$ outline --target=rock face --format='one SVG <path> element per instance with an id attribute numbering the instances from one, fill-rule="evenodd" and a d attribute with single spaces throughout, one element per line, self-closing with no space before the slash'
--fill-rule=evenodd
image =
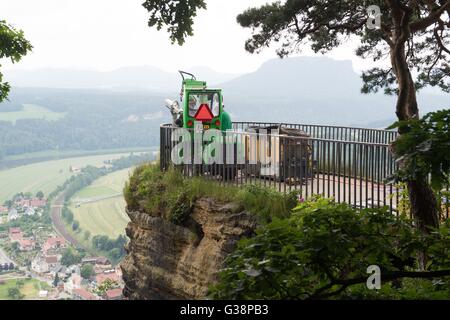
<path id="1" fill-rule="evenodd" d="M 200 299 L 205 298 L 209 286 L 215 282 L 218 272 L 222 267 L 225 258 L 235 247 L 238 240 L 253 233 L 257 225 L 256 218 L 252 214 L 245 212 L 236 213 L 236 208 L 231 204 L 220 204 L 209 198 L 203 198 L 196 201 L 189 219 L 183 226 L 176 225 L 162 218 L 139 212 L 127 212 L 131 220 L 127 227 L 127 234 L 130 239 L 127 249 L 128 253 L 121 265 L 123 273 L 123 278 L 126 284 L 124 294 L 130 299 Z"/>

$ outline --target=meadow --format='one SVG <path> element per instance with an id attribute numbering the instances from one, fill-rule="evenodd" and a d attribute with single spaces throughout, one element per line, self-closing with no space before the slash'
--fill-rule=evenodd
<path id="1" fill-rule="evenodd" d="M 46 196 L 54 190 L 59 185 L 61 185 L 74 174 L 70 169 L 71 166 L 80 168 L 89 165 L 100 167 L 104 165 L 104 161 L 119 158 L 123 156 L 128 156 L 128 153 L 111 154 L 92 156 L 63 159 L 37 163 L 0 171 L 0 204 L 7 200 L 11 199 L 14 195 L 20 192 L 30 192 L 34 194 L 39 190 L 43 191 Z"/>
<path id="2" fill-rule="evenodd" d="M 66 113 L 62 112 L 63 113 L 54 112 L 44 107 L 38 105 L 30 104 L 23 104 L 23 110 L 19 111 L 5 112 L 0 112 L 0 121 L 7 121 L 15 124 L 17 120 L 26 119 L 41 119 L 49 121 L 56 121 L 61 119 L 65 117 Z"/>
<path id="3" fill-rule="evenodd" d="M 128 179 L 130 172 L 134 169 L 128 168 L 129 169 L 120 170 L 100 178 L 95 181 L 89 186 L 81 190 L 72 197 L 69 209 L 73 212 L 75 220 L 79 221 L 81 231 L 89 231 L 92 237 L 96 235 L 105 235 L 111 238 L 114 238 L 125 233 L 125 228 L 129 220 L 126 214 L 125 209 L 126 204 L 122 194 L 123 187 Z M 77 238 L 83 238 L 83 233 L 76 234 Z"/>
<path id="4" fill-rule="evenodd" d="M 20 292 L 24 295 L 24 299 L 35 299 L 39 298 L 39 290 L 49 290 L 49 285 L 36 279 L 19 279 L 23 281 L 23 285 L 20 289 Z M 13 279 L 11 280 L 7 280 L 2 284 L 0 284 L 0 300 L 11 300 L 11 297 L 8 296 L 8 289 L 16 287 L 18 279 Z"/>

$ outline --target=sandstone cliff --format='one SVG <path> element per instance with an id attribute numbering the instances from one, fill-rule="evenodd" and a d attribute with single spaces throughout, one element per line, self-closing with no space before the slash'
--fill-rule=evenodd
<path id="1" fill-rule="evenodd" d="M 245 211 L 240 212 L 231 204 L 220 204 L 209 198 L 200 198 L 194 202 L 192 212 L 188 220 L 182 226 L 173 224 L 161 216 L 128 210 L 128 214 L 131 220 L 127 227 L 127 234 L 130 239 L 127 249 L 127 255 L 121 265 L 126 286 L 124 292 L 125 296 L 131 299 L 200 299 L 205 298 L 209 286 L 215 282 L 218 271 L 222 268 L 225 257 L 234 249 L 238 240 L 253 233 L 257 225 L 256 217 Z"/>

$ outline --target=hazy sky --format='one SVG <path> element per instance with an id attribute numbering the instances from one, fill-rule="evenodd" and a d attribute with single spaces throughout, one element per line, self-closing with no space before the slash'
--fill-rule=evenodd
<path id="1" fill-rule="evenodd" d="M 244 51 L 244 43 L 251 31 L 241 28 L 236 22 L 236 15 L 249 7 L 264 4 L 268 0 L 207 0 L 208 10 L 200 12 L 195 21 L 194 37 L 189 38 L 184 46 L 171 45 L 166 32 L 147 27 L 148 13 L 141 5 L 144 0 L 0 0 L 0 19 L 4 19 L 15 26 L 24 30 L 27 38 L 33 43 L 34 51 L 17 65 L 1 62 L 9 69 L 32 69 L 49 67 L 58 68 L 73 68 L 109 70 L 126 66 L 152 65 L 168 71 L 173 71 L 201 65 L 206 66 L 218 71 L 230 73 L 242 73 L 254 71 L 265 61 L 276 56 L 273 49 L 269 49 L 258 55 L 251 55 Z M 355 69 L 359 70 L 364 67 L 364 63 L 352 55 L 353 49 L 351 42 L 329 55 L 338 59 L 353 59 Z M 312 55 L 306 49 L 303 55 Z"/>

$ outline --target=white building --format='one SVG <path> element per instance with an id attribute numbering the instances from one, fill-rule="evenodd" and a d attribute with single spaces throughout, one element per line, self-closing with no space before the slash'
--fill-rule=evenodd
<path id="1" fill-rule="evenodd" d="M 81 277 L 79 274 L 73 273 L 70 277 L 64 284 L 64 290 L 70 294 L 72 294 L 74 289 L 80 289 L 81 287 L 82 278 Z"/>
<path id="2" fill-rule="evenodd" d="M 17 219 L 19 218 L 19 214 L 17 210 L 14 208 L 13 208 L 9 211 L 8 216 L 8 221 L 18 220 Z"/>
<path id="3" fill-rule="evenodd" d="M 25 215 L 32 216 L 34 216 L 36 212 L 34 208 L 30 207 L 28 207 L 25 211 Z"/>
<path id="4" fill-rule="evenodd" d="M 38 255 L 32 260 L 31 265 L 31 269 L 35 272 L 40 274 L 49 272 L 49 265 L 42 257 Z"/>

